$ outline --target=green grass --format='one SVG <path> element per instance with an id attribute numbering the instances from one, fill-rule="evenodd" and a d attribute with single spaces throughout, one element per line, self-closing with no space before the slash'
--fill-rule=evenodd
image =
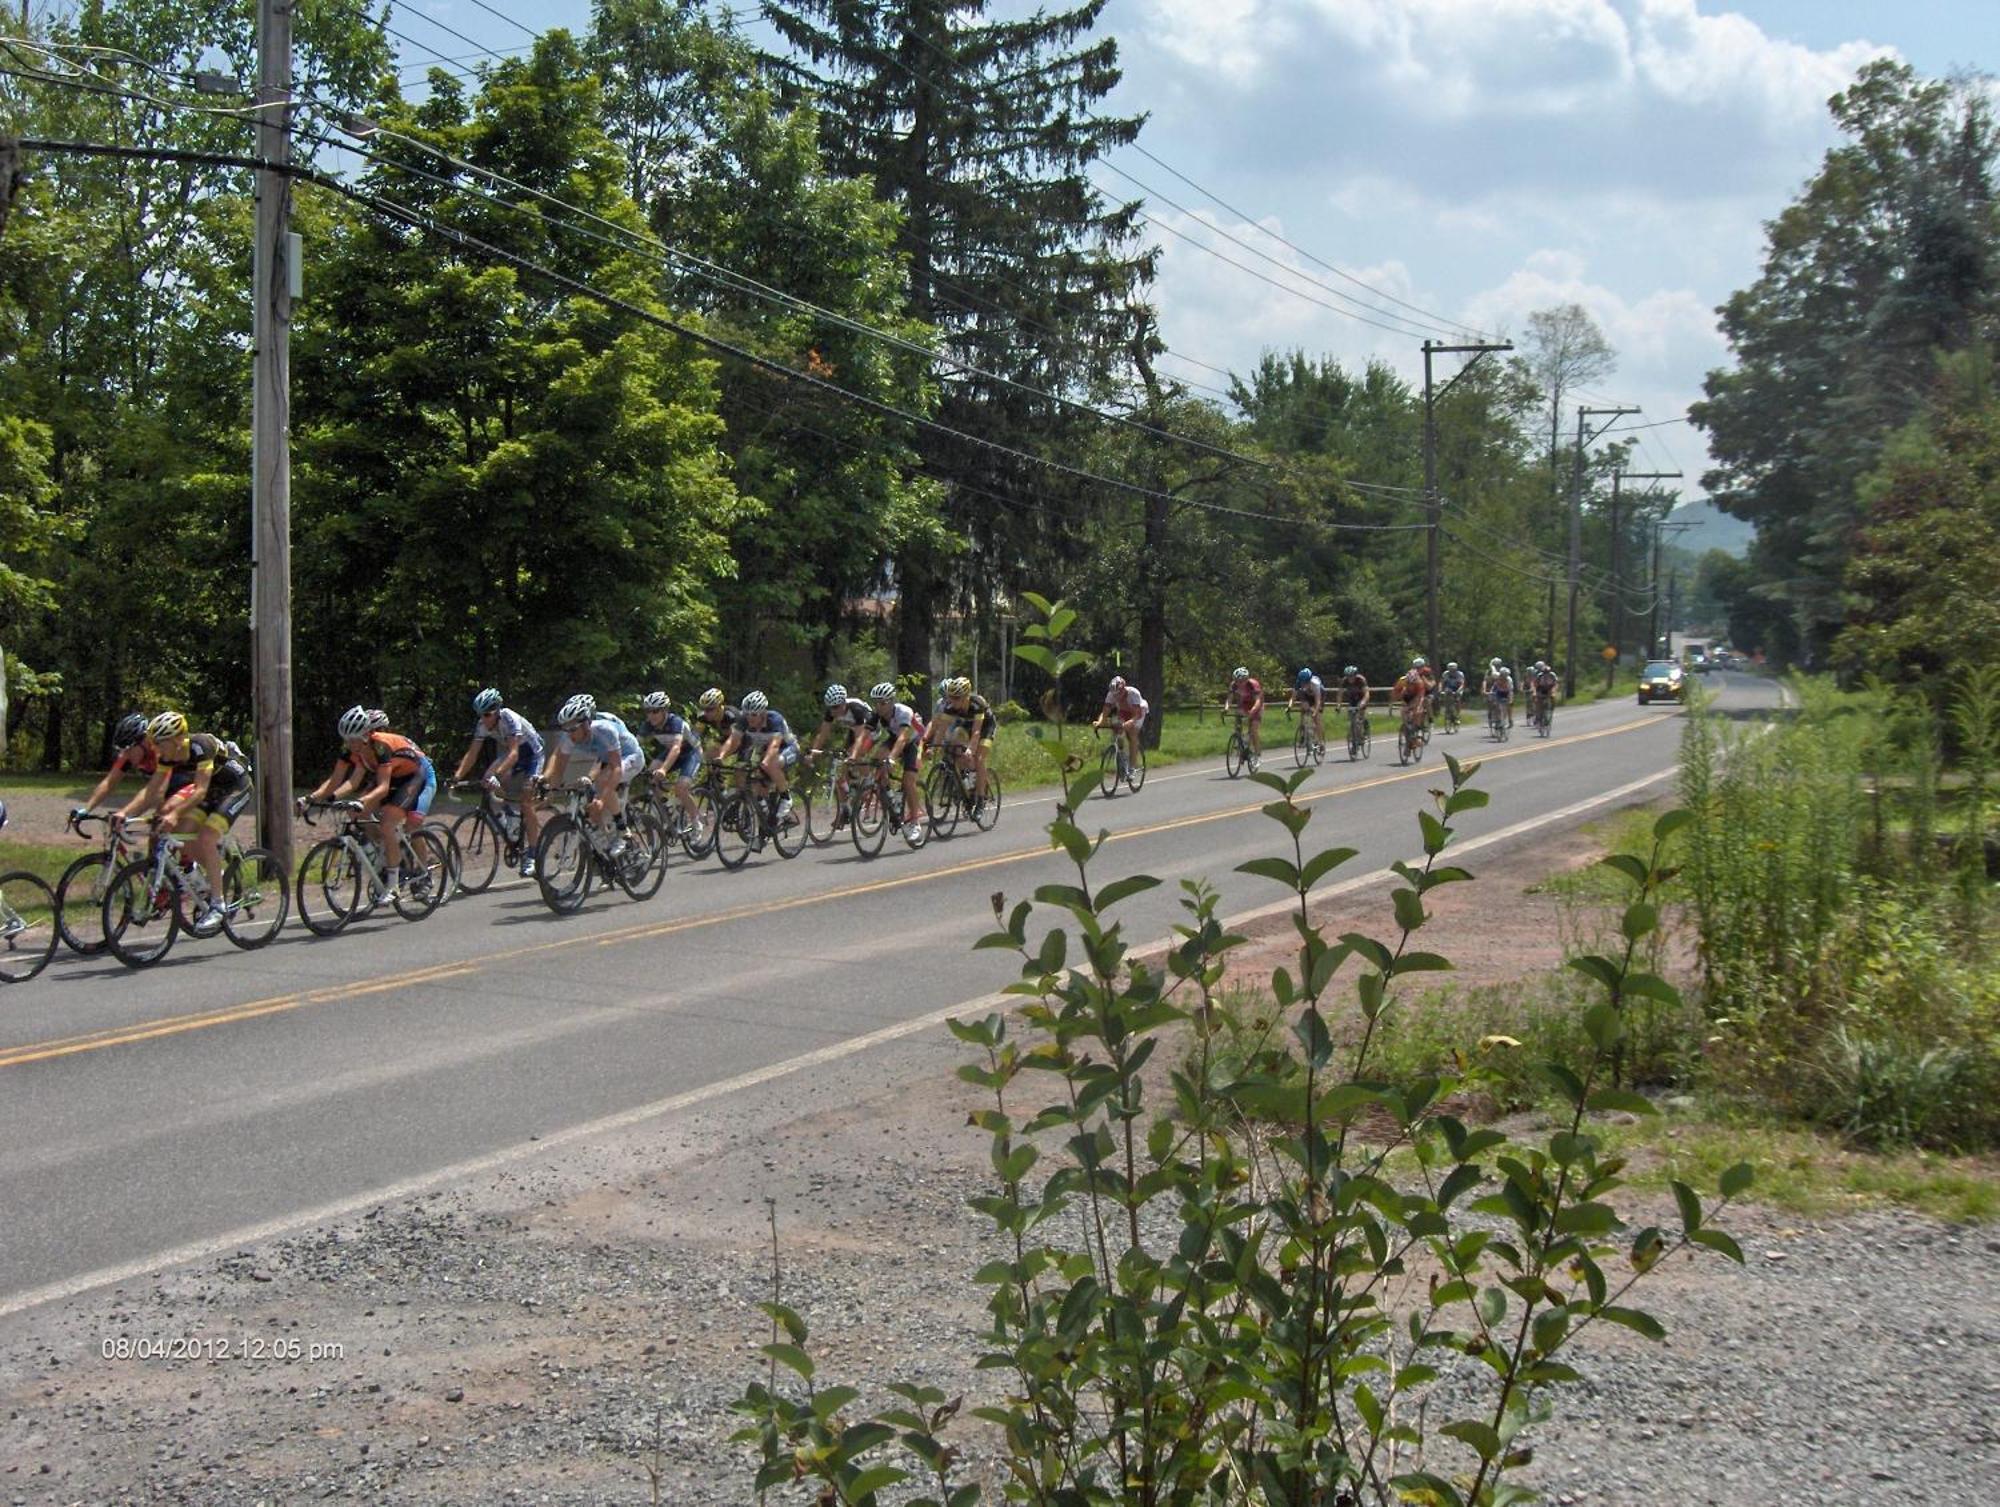
<path id="1" fill-rule="evenodd" d="M 96 773 L 49 773 L 8 771 L 0 773 L 0 798 L 19 793 L 53 794 L 79 800 L 90 793 L 98 777 Z M 125 788 L 136 788 L 136 781 L 128 780 Z"/>
<path id="2" fill-rule="evenodd" d="M 63 871 L 84 849 L 74 846 L 61 846 L 0 840 L 0 872 L 24 869 L 41 876 L 53 887 Z"/>
<path id="3" fill-rule="evenodd" d="M 1805 1129 L 1776 1126 L 1698 1109 L 1692 1114 L 1662 1114 L 1631 1125 L 1600 1125 L 1592 1128 L 1608 1148 L 1631 1155 L 1627 1177 L 1634 1185 L 1664 1189 L 1669 1179 L 1712 1188 L 1725 1168 L 1747 1160 L 1756 1171 L 1750 1201 L 1808 1215 L 1826 1215 L 1884 1206 L 1908 1207 L 1953 1223 L 2000 1220 L 2000 1162 L 1991 1157 L 1956 1157 L 1926 1152 L 1872 1153 L 1852 1148 L 1833 1136 Z"/>
<path id="4" fill-rule="evenodd" d="M 1055 725 L 1037 721 L 1003 725 L 997 735 L 991 763 L 1011 792 L 1055 783 Z M 1231 720 L 1212 709 L 1197 711 L 1168 711 L 1161 725 L 1161 746 L 1147 752 L 1148 771 L 1182 762 L 1221 761 L 1233 726 Z M 1279 708 L 1266 711 L 1263 726 L 1265 768 L 1292 769 L 1291 744 L 1295 725 Z M 1067 725 L 1065 747 L 1093 767 L 1111 735 L 1108 728 L 1095 739 L 1087 722 Z M 1329 757 L 1345 755 L 1345 713 L 1329 707 L 1324 724 Z M 1370 716 L 1376 741 L 1394 738 L 1395 713 L 1379 712 Z"/>

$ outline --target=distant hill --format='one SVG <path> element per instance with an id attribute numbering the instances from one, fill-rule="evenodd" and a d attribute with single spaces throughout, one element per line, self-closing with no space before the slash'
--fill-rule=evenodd
<path id="1" fill-rule="evenodd" d="M 1706 500 L 1685 503 L 1673 510 L 1667 521 L 1695 525 L 1673 536 L 1675 547 L 1697 557 L 1717 549 L 1739 558 L 1746 556 L 1755 536 L 1754 525 L 1723 513 Z"/>

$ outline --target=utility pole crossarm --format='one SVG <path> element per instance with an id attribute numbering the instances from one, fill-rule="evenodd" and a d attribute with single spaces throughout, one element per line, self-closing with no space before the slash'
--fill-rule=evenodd
<path id="1" fill-rule="evenodd" d="M 1423 434 L 1424 490 L 1427 522 L 1426 579 L 1426 654 L 1434 666 L 1440 660 L 1440 551 L 1441 503 L 1437 480 L 1437 440 L 1435 416 L 1435 401 L 1475 368 L 1487 354 L 1514 350 L 1513 342 L 1501 342 L 1448 345 L 1426 340 L 1422 346 L 1424 365 L 1424 423 Z M 1441 388 L 1433 388 L 1432 358 L 1440 354 L 1467 354 L 1473 358 Z"/>

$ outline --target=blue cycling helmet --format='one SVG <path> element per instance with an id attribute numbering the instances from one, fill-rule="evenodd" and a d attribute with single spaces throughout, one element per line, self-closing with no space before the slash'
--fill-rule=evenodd
<path id="1" fill-rule="evenodd" d="M 1305 686 L 1313 679 L 1313 673 L 1310 668 L 1302 668 L 1295 679 L 1298 686 Z"/>
<path id="2" fill-rule="evenodd" d="M 496 688 L 489 687 L 479 692 L 473 699 L 472 705 L 476 712 L 482 715 L 503 708 L 504 698 Z"/>

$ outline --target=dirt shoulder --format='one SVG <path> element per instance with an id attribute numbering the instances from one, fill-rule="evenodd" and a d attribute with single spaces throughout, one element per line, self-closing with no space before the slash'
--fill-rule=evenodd
<path id="1" fill-rule="evenodd" d="M 652 1468 L 662 1502 L 736 1505 L 753 1499 L 727 1402 L 761 1372 L 765 1324 L 753 1305 L 772 1290 L 768 1218 L 778 1219 L 784 1296 L 808 1318 L 824 1376 L 865 1386 L 912 1378 L 975 1396 L 993 1383 L 972 1369 L 982 1312 L 968 1275 L 993 1253 L 963 1202 L 987 1185 L 986 1143 L 963 1124 L 974 1094 L 951 1075 L 963 1051 L 941 1032 L 907 1039 L 457 1187 L 0 1321 L 0 1504 L 83 1502 L 239 1503 L 317 1498 L 395 1503 L 647 1502 Z M 1988 1499 L 2000 1468 L 2000 1301 L 1986 1277 L 2000 1237 L 1889 1212 L 1816 1223 L 1751 1211 L 1738 1220 L 1750 1265 L 1674 1264 L 1647 1293 L 1674 1336 L 1663 1347 L 1620 1336 L 1585 1353 L 1587 1381 L 1538 1440 L 1534 1476 L 1554 1501 L 1578 1503 L 1965 1502 Z M 1471 981 L 1497 981 L 1560 962 L 1552 899 L 1530 892 L 1555 863 L 1588 861 L 1589 838 L 1482 852 L 1479 884 L 1440 891 L 1437 923 Z M 1328 907 L 1334 929 L 1384 924 L 1385 892 L 1374 888 Z M 1257 928 L 1239 968 L 1283 960 L 1291 929 L 1282 919 Z M 118 1358 L 142 1342 L 150 1348 L 195 1342 L 197 1354 Z"/>

